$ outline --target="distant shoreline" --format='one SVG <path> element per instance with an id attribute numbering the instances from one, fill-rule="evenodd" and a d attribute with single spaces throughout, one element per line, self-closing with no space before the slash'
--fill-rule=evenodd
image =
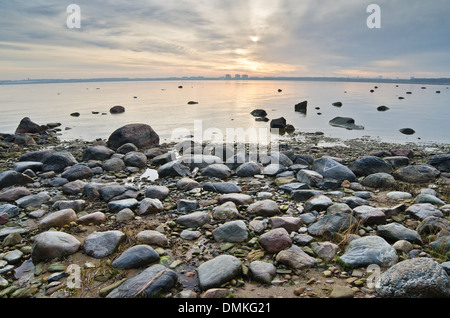
<path id="1" fill-rule="evenodd" d="M 400 79 L 367 78 L 355 78 L 333 77 L 252 77 L 236 79 L 237 78 L 214 77 L 216 78 L 203 77 L 178 77 L 156 78 L 100 78 L 78 79 L 35 79 L 13 80 L 0 80 L 0 85 L 42 84 L 69 83 L 89 83 L 112 82 L 126 82 L 149 81 L 231 81 L 237 81 L 241 82 L 250 81 L 313 81 L 336 82 L 351 82 L 374 83 L 410 84 L 435 85 L 450 85 L 450 78 L 422 78 Z"/>

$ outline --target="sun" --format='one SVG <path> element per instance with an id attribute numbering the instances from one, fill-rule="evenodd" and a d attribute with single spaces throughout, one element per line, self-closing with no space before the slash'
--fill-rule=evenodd
<path id="1" fill-rule="evenodd" d="M 259 37 L 257 36 L 251 36 L 251 41 L 255 43 L 259 41 Z"/>

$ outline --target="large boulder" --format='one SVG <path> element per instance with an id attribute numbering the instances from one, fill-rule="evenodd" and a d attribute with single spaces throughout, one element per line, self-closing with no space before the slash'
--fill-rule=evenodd
<path id="1" fill-rule="evenodd" d="M 333 179 L 337 180 L 341 182 L 345 180 L 351 181 L 351 182 L 356 180 L 356 175 L 347 167 L 336 161 L 331 158 L 326 157 L 322 157 L 314 161 L 312 168 L 312 170 L 317 172 L 325 178 Z"/>
<path id="2" fill-rule="evenodd" d="M 410 165 L 396 170 L 393 174 L 395 178 L 406 182 L 413 183 L 425 183 L 434 181 L 440 174 L 439 170 L 432 166 L 427 164 L 419 164 L 417 165 Z"/>
<path id="3" fill-rule="evenodd" d="M 40 261 L 49 260 L 56 258 L 60 258 L 69 255 L 73 254 L 78 251 L 81 245 L 81 242 L 73 236 L 69 234 L 63 232 L 53 231 L 48 231 L 37 235 L 34 241 L 31 251 L 31 255 L 33 263 L 39 263 Z"/>
<path id="4" fill-rule="evenodd" d="M 26 185 L 26 184 L 34 182 L 34 180 L 28 176 L 24 174 L 17 172 L 18 171 L 8 170 L 10 171 L 5 171 L 0 173 L 0 189 L 6 188 L 15 185 Z"/>
<path id="5" fill-rule="evenodd" d="M 72 166 L 78 163 L 78 162 L 71 153 L 64 151 L 60 152 L 57 152 L 53 153 L 45 158 L 43 161 L 43 167 L 42 169 L 44 172 L 53 171 L 57 173 L 63 172 L 66 167 L 71 166 Z"/>
<path id="6" fill-rule="evenodd" d="M 380 296 L 390 298 L 450 298 L 450 279 L 444 268 L 431 258 L 414 258 L 406 260 L 394 265 L 381 275 L 375 286 L 377 292 Z"/>
<path id="7" fill-rule="evenodd" d="M 129 143 L 133 144 L 140 149 L 153 147 L 159 145 L 160 140 L 158 135 L 149 125 L 143 124 L 130 124 L 122 127 L 113 132 L 110 136 L 107 142 L 108 147 L 115 150 L 124 144 Z"/>
<path id="8" fill-rule="evenodd" d="M 39 134 L 43 133 L 46 129 L 46 127 L 45 126 L 41 126 L 35 123 L 28 117 L 24 117 L 21 121 L 16 129 L 15 134 L 24 134 L 28 133 L 35 134 L 33 133 Z"/>
<path id="9" fill-rule="evenodd" d="M 436 168 L 442 172 L 450 172 L 450 154 L 445 154 L 447 155 L 436 155 L 429 158 L 428 164 L 435 167 Z"/>
<path id="10" fill-rule="evenodd" d="M 352 163 L 349 167 L 357 176 L 366 176 L 375 173 L 392 173 L 392 168 L 390 164 L 384 160 L 378 157 L 374 156 L 365 156 Z"/>

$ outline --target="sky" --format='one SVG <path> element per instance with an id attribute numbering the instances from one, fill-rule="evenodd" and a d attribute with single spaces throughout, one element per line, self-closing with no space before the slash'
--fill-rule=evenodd
<path id="1" fill-rule="evenodd" d="M 251 76 L 317 76 L 407 78 L 412 77 L 450 77 L 450 18 L 450 0 L 421 1 L 417 0 L 162 0 L 136 0 L 132 1 L 96 0 L 1 0 L 0 5 L 0 80 L 94 78 L 148 78 L 194 76 L 216 77 L 228 74 L 247 74 Z M 378 4 L 381 13 L 376 17 L 366 10 L 370 4 Z M 79 16 L 80 28 L 69 28 L 67 21 L 75 22 L 74 18 Z M 380 28 L 368 28 L 367 19 L 380 22 Z M 66 8 L 75 3 L 80 10 L 77 16 Z"/>

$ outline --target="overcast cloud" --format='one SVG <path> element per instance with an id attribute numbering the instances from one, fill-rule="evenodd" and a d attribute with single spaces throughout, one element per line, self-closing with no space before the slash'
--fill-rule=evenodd
<path id="1" fill-rule="evenodd" d="M 132 77 L 201 76 L 222 76 L 227 73 L 244 73 L 256 76 L 375 76 L 408 78 L 412 76 L 421 77 L 450 77 L 450 64 L 449 60 L 450 2 L 446 0 L 421 1 L 417 0 L 319 0 L 138 0 L 134 1 L 38 0 L 13 0 L 0 2 L 0 79 L 48 78 Z M 369 29 L 365 23 L 369 15 L 365 9 L 373 2 L 381 7 L 381 29 Z M 81 9 L 81 29 L 67 29 L 67 5 L 76 3 Z"/>

